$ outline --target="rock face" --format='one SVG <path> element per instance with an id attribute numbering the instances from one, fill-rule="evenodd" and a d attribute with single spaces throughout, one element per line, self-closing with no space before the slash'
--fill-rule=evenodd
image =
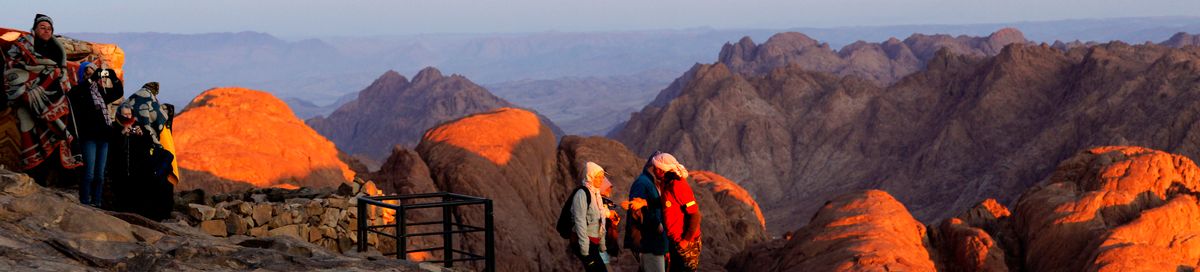
<path id="1" fill-rule="evenodd" d="M 329 116 L 310 119 L 307 123 L 320 133 L 333 141 L 341 149 L 351 154 L 363 154 L 373 159 L 382 161 L 395 145 L 413 147 L 420 141 L 424 130 L 444 122 L 471 114 L 491 111 L 503 107 L 514 107 L 511 103 L 493 95 L 482 87 L 459 75 L 444 76 L 435 68 L 429 67 L 420 71 L 411 82 L 399 73 L 388 71 L 359 93 L 358 98 L 340 107 Z"/>
<path id="2" fill-rule="evenodd" d="M 725 64 L 738 73 L 750 75 L 766 74 L 777 68 L 796 64 L 806 70 L 832 73 L 841 76 L 856 75 L 872 81 L 880 85 L 888 85 L 925 67 L 928 62 L 935 57 L 938 50 L 945 49 L 955 54 L 979 56 L 992 56 L 998 54 L 1005 45 L 1016 43 L 1028 43 L 1023 34 L 1018 30 L 1011 28 L 1005 28 L 985 37 L 914 34 L 902 41 L 894 38 L 880 43 L 871 43 L 860 41 L 847 45 L 836 52 L 827 44 L 818 42 L 801 33 L 793 32 L 778 33 L 764 43 L 757 46 L 749 37 L 745 37 L 735 44 L 727 44 L 722 48 L 718 61 Z"/>
<path id="3" fill-rule="evenodd" d="M 306 242 L 284 237 L 254 238 L 239 236 L 228 238 L 217 238 L 186 226 L 154 222 L 136 215 L 107 212 L 78 204 L 72 193 L 46 189 L 34 184 L 28 176 L 0 169 L 0 229 L 0 249 L 6 253 L 0 259 L 0 271 L 84 271 L 101 270 L 124 271 L 196 271 L 265 269 L 274 271 L 321 270 L 354 271 L 423 271 L 417 265 L 388 258 L 351 257 L 338 254 Z M 205 221 L 206 229 L 219 233 L 223 221 Z"/>
<path id="4" fill-rule="evenodd" d="M 876 190 L 844 195 L 829 202 L 820 209 L 807 226 L 796 231 L 790 240 L 779 240 L 754 246 L 735 257 L 725 268 L 734 271 L 934 271 L 936 266 L 929 252 L 925 226 L 913 218 L 902 204 L 885 192 Z"/>
<path id="5" fill-rule="evenodd" d="M 555 134 L 531 112 L 513 108 L 502 108 L 495 111 L 472 115 L 448 122 L 428 130 L 416 150 L 427 163 L 431 174 L 439 190 L 493 199 L 497 271 L 521 271 L 552 270 L 576 263 L 566 252 L 565 243 L 552 228 L 564 195 L 575 183 L 561 182 L 555 178 Z M 483 226 L 483 209 L 479 208 L 458 208 L 464 224 Z M 462 244 L 473 252 L 482 252 L 484 243 L 482 235 L 469 236 Z"/>
<path id="6" fill-rule="evenodd" d="M 989 197 L 1010 204 L 1021 192 L 1053 171 L 1053 163 L 1091 146 L 1135 144 L 1191 156 L 1200 155 L 1200 139 L 1193 131 L 1200 128 L 1200 93 L 1190 91 L 1200 86 L 1200 47 L 1176 49 L 1157 45 L 1130 45 L 1114 42 L 1064 51 L 1042 46 L 1011 44 L 994 57 L 957 55 L 943 49 L 928 61 L 926 68 L 883 89 L 858 76 L 840 77 L 791 65 L 758 76 L 738 73 L 725 63 L 697 65 L 612 135 L 638 153 L 660 150 L 674 154 L 688 167 L 713 170 L 741 183 L 763 206 L 770 230 L 798 229 L 821 204 L 842 192 L 875 188 L 887 190 L 908 206 L 918 219 L 932 221 L 947 218 Z"/>
<path id="7" fill-rule="evenodd" d="M 338 153 L 332 142 L 319 135 L 294 116 L 283 102 L 264 92 L 239 88 L 219 88 L 207 91 L 193 100 L 175 120 L 175 138 L 178 152 L 177 157 L 184 177 L 176 189 L 180 191 L 200 188 L 212 192 L 225 192 L 256 187 L 276 187 L 293 188 L 298 186 L 321 187 L 335 187 L 352 179 L 354 174 L 345 163 L 338 159 Z"/>
<path id="8" fill-rule="evenodd" d="M 1149 271 L 1192 270 L 1200 265 L 1200 244 L 1190 238 L 1200 231 L 1200 205 L 1197 201 L 1196 192 L 1200 186 L 1200 171 L 1192 160 L 1185 157 L 1138 147 L 1101 147 L 1088 150 L 1062 163 L 1051 177 L 1022 196 L 1016 206 L 1014 218 L 1017 233 L 1026 246 L 1026 267 L 1035 271 L 1126 271 L 1131 269 Z"/>
<path id="9" fill-rule="evenodd" d="M 695 193 L 702 216 L 701 231 L 704 248 L 702 253 L 701 270 L 706 271 L 720 271 L 729 259 L 747 247 L 766 240 L 767 237 L 764 218 L 756 201 L 750 197 L 749 193 L 735 183 L 713 172 L 696 170 L 690 172 L 689 183 Z"/>

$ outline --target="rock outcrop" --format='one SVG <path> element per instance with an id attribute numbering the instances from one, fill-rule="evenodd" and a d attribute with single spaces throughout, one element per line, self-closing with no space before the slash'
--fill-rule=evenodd
<path id="1" fill-rule="evenodd" d="M 286 104 L 265 92 L 239 88 L 217 88 L 205 92 L 196 98 L 179 114 L 174 122 L 177 156 L 183 177 L 176 190 L 204 189 L 211 192 L 226 192 L 258 187 L 336 187 L 351 180 L 354 174 L 345 163 L 338 159 L 338 152 L 333 143 L 318 134 L 294 116 Z"/>
<path id="2" fill-rule="evenodd" d="M 936 266 L 928 249 L 928 239 L 925 226 L 913 218 L 902 204 L 885 192 L 876 190 L 842 195 L 824 205 L 806 226 L 798 230 L 787 240 L 779 240 L 754 246 L 741 253 L 730 261 L 726 268 L 735 271 L 934 271 Z"/>
<path id="3" fill-rule="evenodd" d="M 755 245 L 738 254 L 726 267 L 732 270 L 759 271 L 802 270 L 842 271 L 871 269 L 871 265 L 885 265 L 891 270 L 940 271 L 1190 271 L 1200 267 L 1200 244 L 1193 239 L 1200 230 L 1200 206 L 1196 192 L 1200 184 L 1200 168 L 1189 158 L 1141 147 L 1123 146 L 1105 146 L 1088 149 L 1062 162 L 1053 174 L 1024 193 L 1011 211 L 990 198 L 929 230 L 906 213 L 902 205 L 880 190 L 843 195 L 826 204 L 807 225 L 786 238 Z"/>
<path id="4" fill-rule="evenodd" d="M 534 113 L 514 108 L 502 108 L 495 111 L 476 114 L 450 121 L 428 130 L 416 150 L 427 163 L 433 179 L 439 190 L 493 199 L 497 271 L 521 271 L 552 270 L 574 264 L 576 261 L 566 253 L 565 241 L 559 238 L 553 227 L 566 192 L 577 183 L 561 181 L 556 178 L 555 157 L 556 137 L 549 127 L 542 123 Z M 463 218 L 463 223 L 478 226 L 483 224 L 483 207 L 458 208 L 457 214 Z M 483 236 L 467 236 L 463 241 L 463 246 L 473 252 L 482 252 Z"/>
<path id="5" fill-rule="evenodd" d="M 1062 51 L 1043 45 L 1011 44 L 992 57 L 954 54 L 943 49 L 928 61 L 927 67 L 883 89 L 858 76 L 840 77 L 791 65 L 759 75 L 738 73 L 724 63 L 696 66 L 659 95 L 656 101 L 632 116 L 623 128 L 611 135 L 639 154 L 657 150 L 673 153 L 688 167 L 712 170 L 739 182 L 763 205 L 769 229 L 777 231 L 799 228 L 821 204 L 842 192 L 866 189 L 884 189 L 906 204 L 918 219 L 929 222 L 947 218 L 990 197 L 1009 204 L 1024 190 L 1054 170 L 1052 165 L 1089 146 L 1134 144 L 1191 156 L 1200 155 L 1200 139 L 1192 131 L 1200 128 L 1200 93 L 1191 91 L 1200 85 L 1200 47 L 1171 48 L 1152 44 L 1131 46 L 1120 41 Z"/>
<path id="6" fill-rule="evenodd" d="M 1022 196 L 1015 206 L 1014 219 L 1017 234 L 1026 246 L 1025 266 L 1034 271 L 1126 271 L 1130 269 L 1149 271 L 1191 270 L 1200 266 L 1200 244 L 1192 239 L 1200 230 L 1200 207 L 1196 194 L 1200 187 L 1200 170 L 1193 161 L 1185 157 L 1138 147 L 1098 147 L 1079 154 L 1060 164 L 1052 176 Z"/>
<path id="7" fill-rule="evenodd" d="M 997 31 L 986 37 L 914 34 L 902 41 L 894 38 L 879 43 L 855 42 L 835 51 L 827 44 L 818 42 L 801 33 L 793 32 L 778 33 L 763 43 L 756 45 L 748 36 L 733 44 L 728 43 L 722 48 L 718 61 L 725 64 L 738 73 L 749 75 L 759 75 L 769 73 L 776 68 L 795 65 L 807 70 L 833 73 L 840 76 L 857 75 L 883 86 L 889 85 L 903 77 L 922 69 L 935 57 L 937 51 L 944 49 L 954 54 L 980 56 L 992 56 L 1000 53 L 1002 48 L 1009 44 L 1028 42 L 1020 31 L 1012 28 L 1006 28 Z"/>
<path id="8" fill-rule="evenodd" d="M 421 71 L 410 81 L 395 71 L 388 71 L 359 93 L 357 99 L 344 104 L 327 117 L 318 117 L 306 121 L 314 129 L 334 142 L 341 149 L 353 155 L 362 154 L 374 160 L 382 161 L 396 144 L 409 148 L 414 147 L 421 139 L 423 131 L 444 122 L 472 114 L 486 112 L 514 105 L 498 97 L 461 75 L 444 76 L 437 68 L 428 67 Z M 549 125 L 557 132 L 556 127 Z"/>

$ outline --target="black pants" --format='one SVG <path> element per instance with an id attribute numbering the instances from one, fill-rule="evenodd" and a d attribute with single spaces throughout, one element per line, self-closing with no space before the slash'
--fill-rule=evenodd
<path id="1" fill-rule="evenodd" d="M 580 257 L 585 271 L 590 272 L 607 272 L 607 268 L 600 256 L 599 244 L 589 244 L 589 255 Z"/>

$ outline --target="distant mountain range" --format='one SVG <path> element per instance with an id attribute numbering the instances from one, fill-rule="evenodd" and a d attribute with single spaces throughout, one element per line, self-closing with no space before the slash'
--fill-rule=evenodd
<path id="1" fill-rule="evenodd" d="M 181 106 L 204 90 L 222 86 L 238 86 L 268 91 L 287 101 L 302 119 L 328 114 L 349 99 L 342 99 L 366 87 L 383 71 L 392 70 L 412 73 L 424 67 L 433 66 L 464 75 L 485 86 L 496 88 L 497 95 L 546 114 L 573 134 L 596 134 L 594 127 L 576 129 L 570 120 L 598 113 L 588 110 L 562 112 L 561 108 L 590 108 L 586 105 L 548 103 L 544 101 L 571 102 L 561 96 L 530 102 L 528 92 L 543 92 L 554 88 L 554 94 L 571 96 L 605 90 L 617 90 L 592 103 L 615 103 L 595 107 L 619 111 L 602 113 L 598 116 L 624 116 L 634 111 L 624 105 L 649 103 L 655 93 L 670 84 L 672 78 L 695 64 L 713 62 L 713 50 L 744 37 L 762 41 L 776 33 L 788 31 L 800 32 L 833 48 L 840 48 L 860 40 L 877 42 L 918 33 L 982 36 L 1005 27 L 1017 27 L 1032 42 L 1121 40 L 1131 43 L 1166 40 L 1177 32 L 1200 33 L 1200 17 L 1156 17 L 1074 20 L 958 25 L 920 25 L 774 29 L 690 29 L 616 32 L 555 32 L 504 34 L 437 34 L 355 37 L 316 37 L 300 40 L 285 40 L 263 33 L 248 32 L 196 34 L 142 33 L 65 33 L 70 36 L 86 40 L 119 44 L 127 53 L 126 65 L 126 80 L 136 85 L 149 81 L 159 81 L 163 87 L 162 99 Z M 587 87 L 577 83 L 590 77 L 606 80 L 587 80 Z"/>

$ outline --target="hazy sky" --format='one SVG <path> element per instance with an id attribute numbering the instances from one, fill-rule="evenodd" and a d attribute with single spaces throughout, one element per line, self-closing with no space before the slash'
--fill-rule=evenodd
<path id="1" fill-rule="evenodd" d="M 785 0 L 740 1 L 704 0 L 383 0 L 301 1 L 296 0 L 182 1 L 120 0 L 116 1 L 6 1 L 0 26 L 28 29 L 36 12 L 53 16 L 58 32 L 156 32 L 187 33 L 257 31 L 291 37 L 342 35 L 411 34 L 424 33 L 467 33 L 668 29 L 698 27 L 729 28 L 774 28 L 917 24 L 959 24 L 1094 18 L 1161 16 L 1200 16 L 1200 0 L 902 0 L 845 0 L 841 1 Z"/>

